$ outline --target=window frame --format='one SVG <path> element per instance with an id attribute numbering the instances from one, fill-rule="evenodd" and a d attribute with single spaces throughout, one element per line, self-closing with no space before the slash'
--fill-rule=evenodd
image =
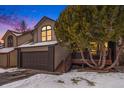
<path id="1" fill-rule="evenodd" d="M 51 41 L 52 39 L 52 27 L 53 26 L 48 25 L 44 26 L 43 25 L 41 32 L 41 40 L 42 42 Z M 46 36 L 42 36 L 42 32 L 45 32 L 46 33 Z M 49 30 L 50 31 L 51 31 L 51 35 L 50 35 L 47 34 Z M 46 37 L 45 41 L 43 41 L 42 37 Z M 49 41 L 48 38 L 50 36 L 51 36 L 51 39 Z M 46 27 L 46 29 L 44 31 L 43 28 Z M 49 26 L 51 28 L 49 29 L 48 26 Z"/>
<path id="2" fill-rule="evenodd" d="M 14 41 L 13 43 L 14 39 L 13 41 L 13 36 L 11 35 L 7 37 L 7 47 L 13 47 L 14 45 Z"/>

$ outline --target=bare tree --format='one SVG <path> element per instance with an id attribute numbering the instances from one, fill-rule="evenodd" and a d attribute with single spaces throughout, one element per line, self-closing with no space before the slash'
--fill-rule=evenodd
<path id="1" fill-rule="evenodd" d="M 15 29 L 20 32 L 26 32 L 28 30 L 27 25 L 25 21 L 26 20 L 22 20 Z"/>

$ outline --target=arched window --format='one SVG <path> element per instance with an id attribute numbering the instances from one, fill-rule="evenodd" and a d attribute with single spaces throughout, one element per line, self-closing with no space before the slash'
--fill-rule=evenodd
<path id="1" fill-rule="evenodd" d="M 50 26 L 45 26 L 42 28 L 41 39 L 43 41 L 48 41 L 52 40 L 52 27 Z"/>
<path id="2" fill-rule="evenodd" d="M 8 36 L 7 43 L 8 41 L 8 47 L 13 47 L 13 36 Z"/>

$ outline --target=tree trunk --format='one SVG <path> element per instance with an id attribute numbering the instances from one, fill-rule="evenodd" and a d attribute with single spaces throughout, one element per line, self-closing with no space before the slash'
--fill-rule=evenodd
<path id="1" fill-rule="evenodd" d="M 89 66 L 89 67 L 93 68 L 95 67 L 88 62 L 87 61 L 86 59 L 85 61 L 84 55 L 82 50 L 80 50 L 81 55 L 83 62 Z"/>
<path id="2" fill-rule="evenodd" d="M 106 52 L 104 48 L 103 54 L 103 58 L 101 66 L 98 68 L 103 69 L 105 67 L 106 63 Z"/>
<path id="3" fill-rule="evenodd" d="M 93 58 L 90 50 L 88 49 L 90 57 L 91 62 L 96 66 L 97 66 L 97 65 Z"/>
<path id="4" fill-rule="evenodd" d="M 102 57 L 102 52 L 100 52 L 100 56 L 98 64 L 99 67 L 101 65 Z"/>
<path id="5" fill-rule="evenodd" d="M 119 57 L 121 52 L 123 48 L 124 47 L 120 47 L 120 49 L 119 49 L 115 60 L 113 64 L 110 66 L 104 69 L 107 70 L 114 68 L 116 65 L 120 64 L 119 63 Z"/>
<path id="6" fill-rule="evenodd" d="M 100 43 L 99 42 L 100 51 L 99 49 L 100 54 L 99 57 L 98 66 L 100 66 L 102 62 L 103 52 L 102 44 Z"/>

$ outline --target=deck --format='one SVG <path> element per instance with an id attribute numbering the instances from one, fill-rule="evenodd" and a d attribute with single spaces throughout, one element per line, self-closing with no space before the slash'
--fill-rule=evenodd
<path id="1" fill-rule="evenodd" d="M 77 65 L 78 65 L 87 64 L 85 63 L 82 61 L 80 60 L 82 59 L 72 59 L 72 64 Z M 112 64 L 112 60 L 108 59 L 106 61 L 106 65 L 111 65 Z M 95 62 L 98 62 L 98 60 L 95 60 Z M 90 61 L 88 62 L 92 64 L 92 62 Z"/>

